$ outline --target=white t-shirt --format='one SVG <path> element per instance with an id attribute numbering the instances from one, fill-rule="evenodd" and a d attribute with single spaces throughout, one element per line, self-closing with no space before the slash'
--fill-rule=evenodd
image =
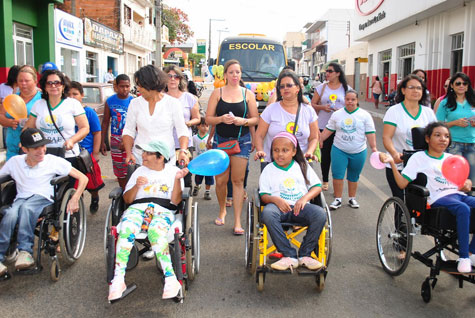
<path id="1" fill-rule="evenodd" d="M 3 102 L 3 99 L 7 96 L 13 93 L 13 88 L 7 85 L 5 84 L 7 83 L 3 83 L 1 84 L 0 85 L 0 102 Z"/>
<path id="2" fill-rule="evenodd" d="M 292 134 L 294 125 L 296 114 L 291 114 L 284 110 L 279 102 L 275 102 L 266 107 L 261 115 L 261 117 L 269 126 L 267 133 L 264 139 L 263 150 L 266 154 L 265 162 L 271 162 L 271 146 L 273 137 L 284 130 Z M 303 153 L 306 153 L 308 148 L 308 139 L 310 135 L 310 129 L 309 125 L 317 120 L 317 115 L 313 108 L 308 104 L 303 103 L 302 102 L 297 125 L 296 136 Z"/>
<path id="3" fill-rule="evenodd" d="M 197 155 L 199 155 L 203 153 L 208 150 L 207 148 L 207 144 L 209 136 L 209 133 L 208 133 L 204 136 L 203 137 L 199 136 L 199 132 L 198 134 L 193 135 L 193 143 L 195 147 L 195 152 L 196 150 Z"/>
<path id="4" fill-rule="evenodd" d="M 265 194 L 282 198 L 291 205 L 294 205 L 301 197 L 307 193 L 310 188 L 317 186 L 321 186 L 321 182 L 314 170 L 307 164 L 307 177 L 309 184 L 306 183 L 299 165 L 293 160 L 292 160 L 291 164 L 285 169 L 279 166 L 274 162 L 267 165 L 262 172 L 259 181 L 259 193 L 261 196 Z"/>
<path id="5" fill-rule="evenodd" d="M 415 127 L 426 127 L 429 123 L 437 121 L 433 111 L 429 108 L 420 106 L 418 114 L 414 117 L 408 113 L 403 103 L 396 104 L 388 109 L 383 119 L 383 123 L 397 127 L 396 128 L 392 140 L 394 148 L 397 152 L 402 153 L 404 149 L 409 150 L 413 150 L 412 136 L 411 129 Z M 399 170 L 403 169 L 403 164 L 401 163 L 397 165 Z M 385 165 L 390 168 L 389 164 Z"/>
<path id="6" fill-rule="evenodd" d="M 426 187 L 429 191 L 428 203 L 431 204 L 443 197 L 453 193 L 464 194 L 463 192 L 458 191 L 458 187 L 445 178 L 442 173 L 442 165 L 444 160 L 453 155 L 445 153 L 439 158 L 430 156 L 426 151 L 419 151 L 411 156 L 406 165 L 402 171 L 402 175 L 410 182 L 416 179 L 418 173 L 424 173 L 427 177 L 427 183 Z"/>
<path id="7" fill-rule="evenodd" d="M 183 107 L 178 99 L 172 97 L 163 93 L 163 98 L 155 105 L 154 113 L 150 115 L 148 102 L 142 97 L 135 98 L 130 103 L 127 114 L 127 120 L 124 127 L 122 135 L 128 135 L 135 139 L 132 152 L 135 157 L 138 164 L 142 164 L 142 150 L 136 148 L 135 145 L 146 144 L 154 140 L 160 140 L 168 144 L 170 151 L 170 163 L 175 163 L 175 145 L 173 137 L 173 128 L 176 128 L 178 137 L 184 136 L 189 137 L 188 129 L 185 123 L 183 113 Z"/>
<path id="8" fill-rule="evenodd" d="M 0 170 L 0 176 L 10 175 L 15 180 L 17 192 L 15 200 L 19 198 L 27 198 L 35 194 L 41 195 L 53 203 L 54 188 L 49 182 L 55 177 L 69 175 L 72 168 L 71 163 L 64 159 L 56 156 L 47 154 L 42 161 L 33 167 L 28 166 L 26 162 L 26 154 L 11 157 Z"/>
<path id="9" fill-rule="evenodd" d="M 145 185 L 140 187 L 136 195 L 135 199 L 149 198 L 153 197 L 154 198 L 171 199 L 176 173 L 180 170 L 176 166 L 166 165 L 163 170 L 159 171 L 150 169 L 144 166 L 139 167 L 132 175 L 126 185 L 124 193 L 125 192 L 129 191 L 136 183 L 138 177 L 143 176 L 148 179 L 148 183 Z M 138 203 L 133 206 L 144 211 L 148 204 L 148 203 Z M 155 211 L 162 211 L 169 212 L 170 210 L 155 204 Z M 184 189 L 184 182 L 181 178 L 181 188 Z"/>
<path id="10" fill-rule="evenodd" d="M 344 152 L 351 154 L 359 153 L 367 148 L 366 141 L 366 134 L 375 133 L 375 126 L 371 115 L 366 111 L 358 107 L 357 109 L 350 113 L 345 107 L 333 113 L 328 122 L 326 128 L 331 131 L 335 132 L 334 143 L 336 147 Z"/>
<path id="11" fill-rule="evenodd" d="M 85 111 L 80 102 L 72 98 L 66 98 L 59 104 L 55 108 L 51 110 L 56 124 L 67 141 L 69 139 L 76 134 L 75 128 L 76 124 L 75 117 L 85 114 Z M 52 141 L 47 147 L 63 147 L 65 141 L 54 125 L 49 113 L 46 100 L 40 98 L 33 106 L 30 113 L 34 117 L 36 117 L 36 128 L 40 129 L 44 134 L 46 138 Z M 80 154 L 78 142 L 73 146 L 73 150 L 66 151 L 66 158 L 77 156 Z"/>
<path id="12" fill-rule="evenodd" d="M 190 120 L 191 120 L 191 110 L 196 103 L 197 102 L 197 98 L 192 94 L 188 92 L 183 92 L 183 93 L 179 98 L 179 100 L 182 106 L 185 123 Z M 180 146 L 176 131 L 175 127 L 173 132 L 175 144 L 175 148 L 180 148 Z M 192 147 L 193 146 L 192 131 L 191 127 L 188 127 L 189 136 L 189 143 L 188 147 Z"/>
<path id="13" fill-rule="evenodd" d="M 327 112 L 323 110 L 318 111 L 318 123 L 320 130 L 327 126 L 328 121 L 331 116 L 333 112 L 344 107 L 345 103 L 345 92 L 344 88 L 342 84 L 336 89 L 334 90 L 329 87 L 327 82 L 320 85 L 315 89 L 321 98 L 320 101 L 320 105 L 324 105 L 331 104 L 333 111 L 331 112 Z M 330 99 L 331 94 L 336 96 L 336 99 L 333 103 Z M 325 88 L 322 95 L 322 91 L 325 84 Z M 352 89 L 349 85 L 348 90 Z"/>

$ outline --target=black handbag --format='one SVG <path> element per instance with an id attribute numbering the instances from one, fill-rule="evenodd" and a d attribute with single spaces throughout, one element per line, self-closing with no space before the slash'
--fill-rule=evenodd
<path id="1" fill-rule="evenodd" d="M 90 154 L 87 149 L 80 146 L 80 152 L 77 158 L 78 169 L 83 173 L 92 173 L 94 164 Z M 55 155 L 64 158 L 65 156 L 65 151 L 66 151 L 64 147 L 51 147 L 47 148 L 47 153 Z M 54 117 L 48 103 L 47 107 L 49 112 L 52 123 L 63 139 L 65 142 L 66 140 L 65 138 L 57 126 L 55 122 Z M 49 153 L 48 149 L 52 149 Z M 76 155 L 72 149 L 73 154 Z"/>

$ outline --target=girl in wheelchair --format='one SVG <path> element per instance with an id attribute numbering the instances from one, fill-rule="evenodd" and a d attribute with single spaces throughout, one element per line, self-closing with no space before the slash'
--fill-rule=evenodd
<path id="1" fill-rule="evenodd" d="M 276 270 L 285 270 L 304 266 L 311 270 L 319 270 L 323 265 L 311 256 L 318 243 L 318 239 L 326 221 L 326 215 L 323 209 L 319 206 L 309 203 L 314 198 L 319 195 L 322 189 L 321 182 L 315 172 L 307 163 L 298 144 L 296 137 L 288 132 L 282 132 L 274 136 L 271 147 L 271 158 L 273 162 L 265 167 L 259 179 L 260 197 L 265 206 L 262 213 L 261 219 L 266 226 L 273 241 L 278 251 L 282 253 L 284 257 L 270 266 Z M 297 260 L 297 251 L 291 247 L 281 224 L 289 222 L 296 223 L 309 227 L 300 247 Z"/>
<path id="2" fill-rule="evenodd" d="M 444 153 L 451 142 L 451 136 L 448 127 L 443 122 L 433 122 L 426 127 L 424 132 L 425 140 L 428 145 L 428 150 L 417 152 L 411 156 L 401 173 L 397 169 L 392 157 L 382 153 L 380 156 L 382 161 L 390 163 L 396 182 L 401 189 L 406 188 L 409 183 L 416 179 L 418 173 L 424 173 L 427 177 L 427 187 L 430 193 L 428 199 L 428 203 L 433 207 L 445 207 L 456 217 L 458 241 L 459 243 L 459 256 L 457 270 L 462 273 L 472 272 L 472 266 L 475 266 L 475 239 L 473 237 L 469 245 L 469 233 L 471 208 L 475 208 L 475 197 L 468 196 L 461 191 L 467 192 L 471 190 L 472 183 L 470 179 L 466 180 L 463 186 L 459 188 L 444 177 L 442 173 L 442 162 L 452 154 Z"/>
<path id="3" fill-rule="evenodd" d="M 175 297 L 180 292 L 181 286 L 174 272 L 168 248 L 167 234 L 174 219 L 174 210 L 181 201 L 183 182 L 183 177 L 189 172 L 186 168 L 181 170 L 175 166 L 166 164 L 170 157 L 168 145 L 162 141 L 153 141 L 147 144 L 136 146 L 143 150 L 142 159 L 144 164 L 134 172 L 127 183 L 123 196 L 124 202 L 130 205 L 124 213 L 118 226 L 119 234 L 116 247 L 116 260 L 113 280 L 110 286 L 108 300 L 112 301 L 120 299 L 126 291 L 127 287 L 125 283 L 125 273 L 130 253 L 135 241 L 135 237 L 141 230 L 145 212 L 149 205 L 153 205 L 153 216 L 148 228 L 148 238 L 159 262 L 160 262 L 165 278 L 164 292 L 161 298 L 166 299 Z"/>

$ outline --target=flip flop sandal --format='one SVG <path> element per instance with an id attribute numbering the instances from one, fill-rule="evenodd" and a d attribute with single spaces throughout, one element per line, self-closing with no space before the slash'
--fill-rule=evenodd
<path id="1" fill-rule="evenodd" d="M 236 229 L 233 229 L 233 233 L 235 236 L 239 236 L 244 235 L 244 229 L 240 228 Z"/>
<path id="2" fill-rule="evenodd" d="M 226 202 L 226 207 L 232 207 L 232 203 L 233 205 L 232 200 L 232 199 L 227 200 L 229 199 L 227 199 Z"/>
<path id="3" fill-rule="evenodd" d="M 216 218 L 214 222 L 215 224 L 215 225 L 219 226 L 223 226 L 225 225 L 225 221 L 222 219 L 218 217 L 219 218 Z"/>

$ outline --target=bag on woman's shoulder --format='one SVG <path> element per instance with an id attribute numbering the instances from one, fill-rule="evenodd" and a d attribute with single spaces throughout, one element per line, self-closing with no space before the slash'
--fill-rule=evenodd
<path id="1" fill-rule="evenodd" d="M 85 174 L 87 173 L 91 173 L 93 171 L 94 163 L 90 154 L 87 149 L 83 148 L 81 148 L 81 150 L 77 158 L 78 167 L 81 172 Z"/>
<path id="2" fill-rule="evenodd" d="M 230 140 L 225 142 L 219 143 L 218 142 L 217 149 L 222 150 L 228 154 L 228 156 L 230 156 L 241 152 L 241 150 L 239 144 L 239 139 L 241 135 L 242 127 L 243 126 L 241 126 L 236 140 Z M 245 110 L 244 113 L 243 118 L 245 118 L 247 110 L 247 105 L 246 101 L 245 90 L 243 90 L 243 94 Z M 216 140 L 218 140 L 218 137 L 216 133 Z"/>

